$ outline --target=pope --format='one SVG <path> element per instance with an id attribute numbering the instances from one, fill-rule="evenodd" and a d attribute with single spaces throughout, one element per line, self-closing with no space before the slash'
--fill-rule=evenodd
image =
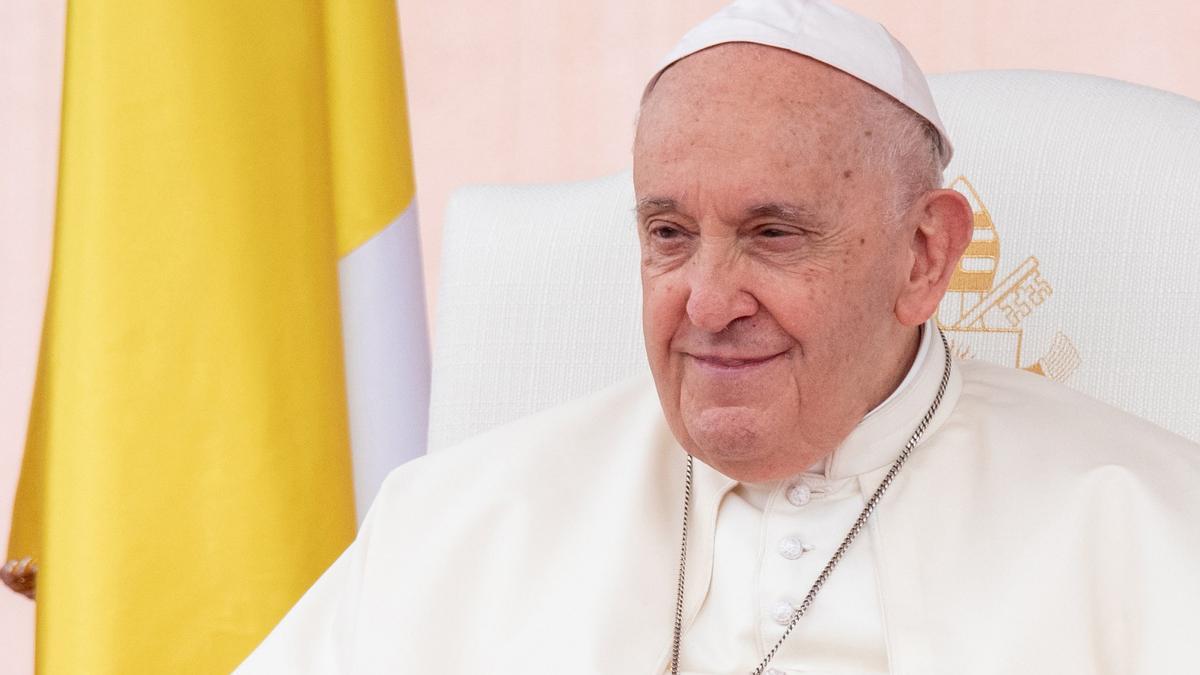
<path id="1" fill-rule="evenodd" d="M 972 234 L 972 208 L 941 181 L 952 148 L 923 76 L 908 52 L 879 25 L 821 0 L 741 0 L 685 35 L 644 91 L 633 156 L 646 346 L 651 374 L 507 426 L 400 468 L 389 477 L 355 541 L 239 669 L 240 673 L 899 673 L 1115 673 L 1196 673 L 1195 640 L 1200 633 L 1200 446 L 1028 372 L 955 359 L 932 318 Z"/>

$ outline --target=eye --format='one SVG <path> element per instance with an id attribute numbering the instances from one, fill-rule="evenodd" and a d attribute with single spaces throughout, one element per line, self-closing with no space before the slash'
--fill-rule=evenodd
<path id="1" fill-rule="evenodd" d="M 645 224 L 645 241 L 644 252 L 647 256 L 645 260 L 660 264 L 685 259 L 692 248 L 696 239 L 695 233 L 680 225 L 664 220 L 653 220 Z"/>
<path id="2" fill-rule="evenodd" d="M 802 233 L 791 227 L 772 225 L 767 225 L 761 227 L 756 230 L 756 234 L 761 237 L 769 239 L 777 239 L 795 236 Z"/>
<path id="3" fill-rule="evenodd" d="M 683 237 L 686 234 L 681 229 L 674 225 L 663 223 L 655 223 L 650 226 L 648 232 L 651 238 L 662 240 L 671 240 Z"/>

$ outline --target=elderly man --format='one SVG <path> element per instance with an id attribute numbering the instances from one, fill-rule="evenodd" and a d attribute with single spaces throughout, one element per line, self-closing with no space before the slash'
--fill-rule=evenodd
<path id="1" fill-rule="evenodd" d="M 1200 447 L 1029 373 L 954 359 L 931 318 L 972 233 L 972 212 L 962 196 L 939 186 L 950 148 L 919 69 L 881 27 L 824 2 L 739 2 L 691 32 L 646 90 L 633 149 L 647 349 L 652 375 L 499 429 L 399 469 L 387 481 L 357 539 L 241 668 L 241 672 L 601 673 L 1195 673 L 1200 599 Z"/>

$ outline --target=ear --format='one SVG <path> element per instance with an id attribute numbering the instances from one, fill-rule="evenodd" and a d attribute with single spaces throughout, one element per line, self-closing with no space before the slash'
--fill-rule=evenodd
<path id="1" fill-rule="evenodd" d="M 904 325 L 913 326 L 921 324 L 934 314 L 958 265 L 960 259 L 973 234 L 973 211 L 965 197 L 953 189 L 940 189 L 927 193 L 915 203 L 906 216 L 906 231 L 911 231 L 911 267 L 896 302 L 895 311 L 897 319 Z"/>

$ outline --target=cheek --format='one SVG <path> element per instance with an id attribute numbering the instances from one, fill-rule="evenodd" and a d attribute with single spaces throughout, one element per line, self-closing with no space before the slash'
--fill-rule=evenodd
<path id="1" fill-rule="evenodd" d="M 791 270 L 759 285 L 757 291 L 757 297 L 764 309 L 778 323 L 778 328 L 796 342 L 800 354 L 794 367 L 806 370 L 805 378 L 814 375 L 813 369 L 820 370 L 827 364 L 841 364 L 841 352 L 852 344 L 858 326 L 869 313 L 868 307 L 875 304 L 864 302 L 864 292 L 875 293 L 854 270 L 844 267 Z"/>
<path id="2" fill-rule="evenodd" d="M 854 275 L 847 275 L 843 292 L 844 296 L 851 300 L 857 311 L 876 321 L 883 320 L 891 316 L 896 297 L 899 291 L 898 280 L 897 256 L 886 247 L 885 242 L 876 242 L 877 246 L 871 249 L 870 244 L 857 251 L 852 268 Z"/>
<path id="3" fill-rule="evenodd" d="M 686 318 L 686 307 L 687 295 L 681 284 L 675 283 L 668 275 L 649 277 L 643 273 L 642 284 L 643 318 L 643 330 L 645 343 L 652 368 L 657 369 L 668 356 L 671 342 L 679 327 L 681 321 Z"/>
<path id="4" fill-rule="evenodd" d="M 784 330 L 800 342 L 810 367 L 819 370 L 844 368 L 860 351 L 865 340 L 873 338 L 891 317 L 895 286 L 884 267 L 889 261 L 871 251 L 859 249 L 844 254 L 841 265 L 834 270 L 805 272 L 787 295 L 777 294 L 774 313 Z"/>
<path id="5" fill-rule="evenodd" d="M 801 344 L 814 334 L 816 328 L 832 321 L 839 307 L 836 301 L 838 286 L 843 282 L 839 277 L 822 270 L 807 269 L 799 271 L 790 271 L 758 285 L 756 296 L 763 308 L 778 324 L 780 328 Z"/>

